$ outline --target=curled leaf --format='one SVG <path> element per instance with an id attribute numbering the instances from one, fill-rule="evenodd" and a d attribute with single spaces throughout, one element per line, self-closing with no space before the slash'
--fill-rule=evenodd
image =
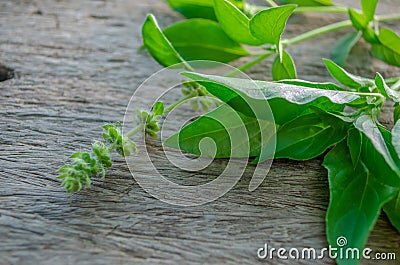
<path id="1" fill-rule="evenodd" d="M 380 43 L 372 45 L 371 53 L 375 57 L 391 65 L 400 66 L 400 51 L 398 47 L 400 47 L 400 37 L 396 33 L 389 29 L 385 28 L 381 28 L 378 36 Z"/>
<path id="2" fill-rule="evenodd" d="M 281 61 L 279 56 L 276 57 L 272 65 L 272 75 L 274 80 L 290 79 L 294 79 L 297 77 L 296 68 L 293 60 L 289 53 L 283 50 L 282 53 L 282 59 Z"/>
<path id="3" fill-rule="evenodd" d="M 176 11 L 188 18 L 201 18 L 213 20 L 217 20 L 215 15 L 214 8 L 214 0 L 167 0 L 168 4 Z M 230 2 L 240 9 L 243 9 L 244 4 L 243 0 L 231 0 Z"/>
<path id="4" fill-rule="evenodd" d="M 351 21 L 354 27 L 355 28 L 360 31 L 362 31 L 366 28 L 367 28 L 369 20 L 368 22 L 367 18 L 363 14 L 353 9 L 349 8 L 348 13 Z"/>
<path id="5" fill-rule="evenodd" d="M 354 75 L 348 72 L 332 61 L 324 58 L 324 62 L 328 70 L 332 77 L 345 86 L 355 89 L 359 91 L 365 90 L 369 91 L 370 86 L 371 87 L 376 85 L 375 84 L 373 80 Z"/>
<path id="6" fill-rule="evenodd" d="M 399 92 L 392 89 L 387 85 L 384 79 L 379 72 L 376 74 L 375 83 L 380 93 L 386 97 L 388 99 L 390 99 L 396 102 L 400 102 L 400 94 Z"/>
<path id="7" fill-rule="evenodd" d="M 275 7 L 264 10 L 256 14 L 250 21 L 250 28 L 251 32 L 256 38 L 260 40 L 264 43 L 274 44 L 278 47 L 280 42 L 281 36 L 285 28 L 288 19 L 296 7 L 296 5 L 285 5 L 283 6 Z"/>
<path id="8" fill-rule="evenodd" d="M 354 123 L 355 128 L 359 130 L 363 135 L 362 140 L 363 138 L 361 158 L 364 162 L 366 166 L 381 182 L 394 187 L 400 187 L 400 160 L 392 144 L 392 137 L 391 133 L 378 126 L 371 116 L 367 115 L 360 115 Z"/>
<path id="9" fill-rule="evenodd" d="M 373 20 L 378 2 L 380 1 L 378 0 L 361 0 L 361 5 L 363 13 L 365 17 L 368 22 Z"/>
<path id="10" fill-rule="evenodd" d="M 149 14 L 146 19 L 142 27 L 142 33 L 144 45 L 149 52 L 155 60 L 159 63 L 164 66 L 168 66 L 180 63 L 184 61 L 182 58 L 174 48 L 170 42 L 162 32 L 158 25 L 156 20 L 153 15 Z"/>
<path id="11" fill-rule="evenodd" d="M 204 19 L 191 19 L 176 23 L 166 28 L 165 28 L 163 32 L 174 48 L 186 61 L 195 60 L 211 60 L 226 63 L 250 54 L 241 45 L 230 38 L 216 22 Z"/>
<path id="12" fill-rule="evenodd" d="M 215 0 L 215 12 L 219 22 L 224 31 L 234 40 L 240 43 L 257 46 L 263 44 L 263 42 L 253 36 L 250 30 L 250 19 L 240 10 L 228 0 Z"/>

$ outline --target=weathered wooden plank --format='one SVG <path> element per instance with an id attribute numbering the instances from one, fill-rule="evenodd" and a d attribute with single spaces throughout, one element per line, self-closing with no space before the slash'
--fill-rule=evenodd
<path id="1" fill-rule="evenodd" d="M 161 1 L 76 1 L 11 1 L 1 0 L 0 5 L 0 62 L 15 70 L 15 78 L 0 83 L 0 264 L 247 264 L 259 263 L 255 252 L 267 242 L 276 247 L 310 247 L 321 248 L 326 246 L 324 218 L 329 196 L 326 173 L 320 165 L 321 158 L 302 163 L 285 160 L 275 161 L 266 180 L 255 192 L 247 191 L 251 173 L 246 173 L 234 189 L 217 201 L 201 206 L 185 208 L 164 204 L 147 194 L 136 184 L 122 159 L 117 158 L 116 166 L 111 169 L 106 180 L 94 182 L 92 188 L 71 196 L 66 195 L 55 178 L 57 169 L 65 162 L 67 154 L 88 148 L 91 141 L 99 137 L 101 124 L 110 121 L 121 120 L 130 97 L 136 87 L 146 78 L 160 68 L 147 54 L 135 52 L 141 44 L 140 25 L 148 11 L 156 13 L 162 26 L 181 19 Z M 305 43 L 290 49 L 299 67 L 300 77 L 313 80 L 327 79 L 328 74 L 322 68 L 321 57 L 328 57 L 329 48 L 341 32 L 318 38 L 318 47 Z M 400 237 L 390 225 L 385 217 L 381 216 L 367 245 L 375 250 L 400 253 Z M 349 67 L 357 73 L 370 76 L 379 71 L 386 75 L 399 75 L 398 68 L 389 67 L 366 56 L 365 43 L 357 47 Z M 154 154 L 164 173 L 179 182 L 197 184 L 209 179 L 224 166 L 225 161 L 217 161 L 205 174 L 194 176 L 176 169 L 162 160 L 159 148 L 154 148 Z M 338 20 L 336 15 L 315 15 L 295 17 L 291 20 L 299 25 L 290 25 L 287 36 Z M 256 78 L 269 79 L 270 59 L 250 72 Z M 379 11 L 389 13 L 397 5 L 397 1 L 382 1 Z M 295 262 L 280 260 L 279 264 L 310 264 L 309 260 Z M 398 30 L 399 23 L 388 25 Z M 145 175 L 147 169 L 141 166 L 140 171 Z M 386 116 L 385 121 L 389 125 L 391 116 Z M 323 264 L 332 264 L 331 260 L 324 260 Z M 276 260 L 260 263 L 275 264 Z M 365 260 L 362 264 L 375 264 Z"/>

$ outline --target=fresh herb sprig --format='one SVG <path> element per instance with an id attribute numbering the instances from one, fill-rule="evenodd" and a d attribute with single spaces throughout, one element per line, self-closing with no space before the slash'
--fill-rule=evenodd
<path id="1" fill-rule="evenodd" d="M 72 163 L 65 165 L 58 170 L 61 174 L 57 177 L 63 180 L 62 185 L 66 190 L 67 193 L 72 193 L 80 191 L 83 187 L 90 188 L 92 178 L 101 175 L 103 179 L 106 175 L 105 169 L 112 167 L 112 152 L 114 151 L 123 157 L 136 153 L 136 144 L 129 139 L 141 132 L 151 137 L 156 138 L 159 130 L 159 121 L 164 112 L 164 106 L 163 102 L 158 102 L 154 105 L 151 113 L 143 111 L 137 110 L 136 122 L 138 126 L 122 136 L 121 123 L 111 124 L 104 125 L 103 141 L 96 140 L 92 145 L 91 152 L 77 152 L 70 156 Z"/>
<path id="2" fill-rule="evenodd" d="M 67 164 L 59 169 L 60 174 L 58 178 L 63 180 L 62 185 L 68 193 L 78 192 L 84 187 L 88 188 L 91 184 L 91 178 L 100 174 L 104 178 L 106 174 L 105 169 L 112 166 L 111 156 L 110 153 L 115 150 L 119 154 L 122 156 L 130 155 L 131 152 L 136 152 L 136 144 L 122 135 L 121 132 L 120 124 L 107 124 L 102 127 L 105 131 L 103 134 L 104 141 L 95 141 L 91 147 L 91 152 L 77 152 L 70 156 L 72 162 L 71 164 Z"/>
<path id="3" fill-rule="evenodd" d="M 111 166 L 111 152 L 115 150 L 123 156 L 135 151 L 135 144 L 128 139 L 141 132 L 156 138 L 159 130 L 159 119 L 166 113 L 195 96 L 204 96 L 194 107 L 200 103 L 206 109 L 217 99 L 234 109 L 253 136 L 250 140 L 250 155 L 257 162 L 275 158 L 287 158 L 295 160 L 308 160 L 324 154 L 323 166 L 327 169 L 330 189 L 330 201 L 326 218 L 328 243 L 337 248 L 336 238 L 344 235 L 348 241 L 345 250 L 352 248 L 362 250 L 382 208 L 393 225 L 400 231 L 400 78 L 383 78 L 378 72 L 374 79 L 364 78 L 350 73 L 342 68 L 353 46 L 362 38 L 371 45 L 371 55 L 391 65 L 400 66 L 400 38 L 394 31 L 380 26 L 380 22 L 400 19 L 400 14 L 380 16 L 374 15 L 379 0 L 361 0 L 362 11 L 334 5 L 330 0 L 311 0 L 303 1 L 291 0 L 279 1 L 267 0 L 268 8 L 251 5 L 241 0 L 166 0 L 170 5 L 189 19 L 176 23 L 162 30 L 153 15 L 149 15 L 143 25 L 142 31 L 144 46 L 157 62 L 165 66 L 181 63 L 188 72 L 183 74 L 194 81 L 185 81 L 184 97 L 166 108 L 158 102 L 151 113 L 138 111 L 137 127 L 122 136 L 120 126 L 105 125 L 104 141 L 95 141 L 90 153 L 76 153 L 71 156 L 72 163 L 60 168 L 63 185 L 68 192 L 75 192 L 90 185 L 92 176 L 105 175 L 105 169 Z M 330 60 L 323 60 L 331 76 L 340 84 L 310 82 L 298 79 L 294 60 L 288 52 L 287 47 L 333 31 L 351 27 L 355 30 L 334 43 Z M 212 138 L 217 146 L 216 157 L 231 157 L 232 153 L 226 147 L 227 132 L 214 126 L 207 117 L 219 116 L 226 111 L 226 105 L 217 104 L 217 108 L 197 119 L 166 140 L 165 144 L 200 156 L 198 145 L 201 139 L 208 136 Z M 283 39 L 282 36 L 291 13 L 330 12 L 348 13 L 349 19 L 309 31 L 290 39 Z M 247 81 L 231 78 L 239 72 L 250 68 L 275 54 L 271 75 L 276 82 L 256 81 L 260 91 L 264 93 L 265 99 L 252 98 L 250 91 L 243 90 Z M 253 127 L 257 118 L 248 109 L 248 102 L 256 102 L 260 100 L 267 101 L 274 117 L 277 143 L 275 152 L 270 152 L 268 144 L 258 140 L 259 135 L 268 128 Z M 191 60 L 210 60 L 227 63 L 247 55 L 256 57 L 222 77 L 197 74 L 190 63 Z M 382 107 L 387 100 L 395 102 L 393 116 L 395 125 L 391 132 L 378 122 Z M 338 259 L 337 264 L 358 264 L 358 259 Z M 248 52 L 242 44 L 260 47 L 258 52 Z"/>
<path id="4" fill-rule="evenodd" d="M 190 64 L 186 61 L 197 60 L 209 60 L 227 63 L 242 57 L 256 57 L 237 69 L 243 71 L 249 69 L 272 55 L 276 55 L 272 68 L 272 76 L 274 80 L 297 78 L 295 62 L 286 49 L 288 47 L 324 34 L 346 28 L 353 28 L 353 30 L 335 43 L 332 48 L 331 57 L 334 62 L 343 67 L 353 46 L 362 38 L 371 45 L 371 55 L 391 65 L 400 66 L 400 38 L 394 31 L 380 26 L 380 22 L 396 20 L 400 20 L 400 14 L 395 14 L 379 16 L 374 14 L 379 0 L 361 0 L 362 10 L 336 6 L 329 0 L 321 0 L 303 1 L 291 0 L 279 1 L 288 5 L 279 5 L 272 1 L 267 1 L 270 7 L 254 6 L 242 0 L 197 0 L 191 1 L 167 0 L 171 7 L 189 18 L 169 26 L 163 30 L 158 25 L 156 19 L 153 15 L 149 15 L 142 28 L 142 33 L 145 47 L 154 58 L 164 67 L 183 62 L 188 70 L 192 70 Z M 349 16 L 349 20 L 338 22 L 309 31 L 289 39 L 283 39 L 282 36 L 289 18 L 294 13 L 301 12 L 346 12 Z M 259 51 L 253 52 L 247 51 L 242 44 L 259 47 Z M 228 75 L 235 75 L 239 71 L 234 71 Z"/>

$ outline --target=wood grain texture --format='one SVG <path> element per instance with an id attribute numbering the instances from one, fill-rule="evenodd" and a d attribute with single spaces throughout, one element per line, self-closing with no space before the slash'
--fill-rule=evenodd
<path id="1" fill-rule="evenodd" d="M 234 189 L 215 202 L 200 206 L 187 208 L 168 205 L 155 199 L 142 190 L 132 177 L 124 161 L 119 158 L 104 180 L 95 181 L 90 189 L 71 196 L 66 195 L 55 176 L 57 169 L 67 161 L 67 155 L 79 150 L 87 150 L 91 142 L 99 137 L 103 123 L 122 119 L 132 93 L 142 81 L 161 67 L 146 54 L 136 52 L 141 45 L 140 26 L 147 12 L 155 13 L 162 26 L 181 19 L 161 1 L 84 0 L 18 0 L 12 1 L 0 0 L 0 63 L 15 70 L 15 78 L 0 83 L 0 264 L 259 264 L 311 264 L 313 261 L 257 260 L 256 250 L 266 242 L 275 247 L 326 247 L 324 218 L 329 197 L 326 171 L 320 165 L 321 159 L 304 162 L 277 160 L 263 184 L 253 192 L 247 191 L 251 173 L 246 173 Z M 300 79 L 325 80 L 329 77 L 322 66 L 321 57 L 328 57 L 330 48 L 335 40 L 347 31 L 343 30 L 290 48 L 299 70 Z M 348 67 L 353 72 L 373 77 L 376 70 L 387 76 L 400 75 L 399 68 L 389 67 L 367 55 L 366 44 L 362 43 L 356 47 Z M 382 214 L 368 241 L 368 246 L 378 251 L 395 252 L 400 260 L 400 237 Z M 344 18 L 340 15 L 314 14 L 305 16 L 297 15 L 292 18 L 286 37 Z M 195 176 L 178 170 L 160 158 L 159 166 L 173 179 L 194 185 L 210 179 L 224 166 L 224 161 L 215 161 L 209 172 Z M 271 58 L 249 72 L 255 78 L 270 79 Z M 379 12 L 389 13 L 398 7 L 397 0 L 381 2 Z M 156 160 L 160 151 L 156 144 L 152 150 Z M 386 110 L 385 124 L 390 125 L 392 121 Z M 333 260 L 323 260 L 314 264 L 333 264 Z M 399 22 L 387 25 L 398 30 Z M 354 1 L 337 1 L 354 5 Z M 146 167 L 141 167 L 142 174 L 146 174 Z M 360 264 L 375 264 L 372 260 Z"/>

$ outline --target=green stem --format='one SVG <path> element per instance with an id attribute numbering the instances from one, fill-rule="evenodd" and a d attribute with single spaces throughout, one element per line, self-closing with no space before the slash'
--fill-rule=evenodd
<path id="1" fill-rule="evenodd" d="M 248 62 L 225 74 L 226 77 L 232 77 L 243 71 L 244 71 L 250 68 L 259 63 L 270 56 L 276 52 L 274 51 L 270 51 L 268 52 L 263 54 Z"/>
<path id="2" fill-rule="evenodd" d="M 116 148 L 117 142 L 112 143 L 110 146 L 107 147 L 108 152 L 111 152 Z"/>
<path id="3" fill-rule="evenodd" d="M 385 99 L 385 97 L 381 94 L 379 93 L 375 93 L 371 92 L 373 93 L 362 92 L 358 92 L 346 91 L 346 93 L 362 96 L 370 96 L 377 97 L 381 99 Z"/>
<path id="4" fill-rule="evenodd" d="M 294 13 L 345 13 L 349 12 L 347 7 L 337 6 L 312 6 L 310 7 L 297 7 L 294 11 Z M 256 5 L 246 4 L 245 6 L 245 10 L 251 14 L 253 15 L 263 10 L 265 10 L 269 8 L 265 6 L 260 6 Z M 266 1 L 270 6 L 274 7 L 278 6 L 275 2 L 270 0 L 266 0 Z"/>
<path id="5" fill-rule="evenodd" d="M 185 69 L 192 72 L 195 72 L 194 68 L 192 68 L 190 64 L 185 60 L 183 60 L 183 64 Z"/>
<path id="6" fill-rule="evenodd" d="M 199 94 L 195 90 L 194 92 L 178 101 L 172 104 L 164 110 L 164 113 L 167 113 L 171 111 L 176 107 L 180 105 L 190 99 Z M 144 124 L 140 124 L 133 129 L 128 132 L 125 136 L 128 138 L 130 138 L 137 134 L 139 132 L 144 130 Z M 110 151 L 116 146 L 110 146 L 109 148 L 109 152 Z"/>
<path id="7" fill-rule="evenodd" d="M 400 20 L 400 14 L 391 14 L 389 15 L 385 15 L 377 16 L 376 15 L 375 20 L 382 22 L 384 22 L 391 21 Z"/>
<path id="8" fill-rule="evenodd" d="M 172 104 L 164 110 L 164 113 L 167 113 L 171 111 L 178 106 L 182 104 L 188 100 L 196 96 L 197 95 L 198 95 L 197 91 L 194 91 L 194 92 L 187 96 Z"/>
<path id="9" fill-rule="evenodd" d="M 352 26 L 352 24 L 350 20 L 347 20 L 336 23 L 335 23 L 325 26 L 309 31 L 291 39 L 283 40 L 282 43 L 283 47 L 286 47 L 315 37 L 324 34 L 342 29 L 347 28 Z"/>
<path id="10" fill-rule="evenodd" d="M 139 132 L 143 130 L 144 130 L 144 125 L 142 124 L 140 125 L 139 125 L 133 129 L 129 131 L 126 135 L 127 138 L 130 138 L 137 134 Z"/>
<path id="11" fill-rule="evenodd" d="M 267 3 L 268 4 L 272 7 L 278 7 L 278 3 L 277 5 L 273 0 L 265 0 Z"/>
<path id="12" fill-rule="evenodd" d="M 346 13 L 348 12 L 348 8 L 347 7 L 337 6 L 312 6 L 308 7 L 304 6 L 306 7 L 297 7 L 294 11 L 294 13 Z"/>
<path id="13" fill-rule="evenodd" d="M 351 21 L 350 20 L 346 20 L 344 21 L 338 22 L 309 31 L 291 39 L 285 40 L 282 41 L 283 46 L 285 47 L 304 41 L 315 37 L 320 35 L 335 31 L 342 29 L 351 27 L 352 25 Z M 387 21 L 400 20 L 400 14 L 392 14 L 390 15 L 376 16 L 375 20 L 383 22 L 383 21 Z"/>

